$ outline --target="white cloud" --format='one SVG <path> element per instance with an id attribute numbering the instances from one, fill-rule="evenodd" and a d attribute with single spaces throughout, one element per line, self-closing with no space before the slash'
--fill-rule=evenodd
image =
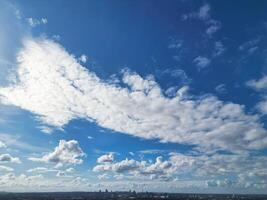
<path id="1" fill-rule="evenodd" d="M 32 173 L 44 174 L 47 173 L 52 172 L 56 173 L 56 175 L 55 173 L 56 177 L 73 177 L 67 174 L 72 173 L 75 171 L 74 168 L 68 168 L 65 170 L 50 169 L 45 167 L 37 167 L 35 168 L 34 168 L 27 170 L 27 172 Z"/>
<path id="2" fill-rule="evenodd" d="M 22 140 L 21 136 L 14 134 L 0 133 L 0 138 L 4 141 L 5 141 L 6 146 L 10 147 L 8 148 L 13 148 L 22 150 L 31 151 L 31 152 L 33 151 L 38 152 L 47 150 L 46 149 L 39 146 L 35 146 L 27 143 L 23 141 Z"/>
<path id="3" fill-rule="evenodd" d="M 258 90 L 258 91 L 267 89 L 267 77 L 265 74 L 263 77 L 258 80 L 251 80 L 246 83 L 247 85 L 248 86 L 256 90 Z"/>
<path id="4" fill-rule="evenodd" d="M 56 175 L 58 177 L 73 177 L 69 175 L 64 171 L 59 170 Z"/>
<path id="5" fill-rule="evenodd" d="M 25 174 L 21 174 L 18 176 L 15 175 L 15 173 L 11 172 L 0 176 L 0 184 L 1 188 L 6 188 L 15 190 L 19 187 L 23 186 L 25 188 L 38 188 L 39 185 L 40 187 L 41 182 L 45 180 L 44 179 L 42 175 L 26 176 Z"/>
<path id="6" fill-rule="evenodd" d="M 87 56 L 83 54 L 84 55 L 82 55 L 77 59 L 83 63 L 86 63 L 88 58 Z"/>
<path id="7" fill-rule="evenodd" d="M 182 85 L 186 85 L 190 83 L 192 80 L 189 78 L 184 70 L 176 68 L 172 69 L 173 68 L 168 68 L 163 71 L 159 71 L 159 76 L 169 75 L 170 76 L 176 78 L 180 81 Z"/>
<path id="8" fill-rule="evenodd" d="M 213 55 L 214 56 L 219 56 L 223 54 L 224 53 L 226 49 L 223 44 L 222 42 L 218 41 L 216 41 L 215 44 Z"/>
<path id="9" fill-rule="evenodd" d="M 202 56 L 197 56 L 199 57 L 196 57 L 193 61 L 196 65 L 197 66 L 201 69 L 206 67 L 210 65 L 211 61 L 211 60 L 207 58 Z"/>
<path id="10" fill-rule="evenodd" d="M 93 168 L 93 171 L 96 172 L 107 171 L 111 171 L 119 173 L 130 172 L 132 171 L 133 172 L 139 169 L 143 163 L 136 161 L 132 159 L 128 160 L 126 157 L 126 159 L 116 163 L 107 163 L 98 165 Z"/>
<path id="11" fill-rule="evenodd" d="M 267 114 L 267 96 L 265 96 L 265 100 L 261 101 L 257 104 L 257 108 L 264 114 Z"/>
<path id="12" fill-rule="evenodd" d="M 63 140 L 60 140 L 59 145 L 56 147 L 55 148 L 53 152 L 47 154 L 40 158 L 30 157 L 29 160 L 34 161 L 36 161 L 48 163 L 54 163 L 59 167 L 64 165 L 65 164 L 80 164 L 84 161 L 80 158 L 83 157 L 85 154 L 79 146 L 78 142 L 74 140 L 67 141 Z"/>
<path id="13" fill-rule="evenodd" d="M 171 86 L 173 87 L 168 87 L 170 88 L 166 89 L 165 93 L 168 97 L 172 97 L 176 96 L 177 92 L 179 88 L 176 86 Z"/>
<path id="14" fill-rule="evenodd" d="M 168 46 L 169 49 L 180 49 L 182 46 L 182 41 L 181 40 L 177 40 L 173 38 L 171 38 L 170 44 Z"/>
<path id="15" fill-rule="evenodd" d="M 224 84 L 220 84 L 215 87 L 215 91 L 221 94 L 223 94 L 227 93 L 226 85 Z"/>
<path id="16" fill-rule="evenodd" d="M 0 148 L 6 148 L 7 147 L 5 143 L 1 141 L 0 142 Z"/>
<path id="17" fill-rule="evenodd" d="M 252 54 L 260 48 L 257 46 L 254 47 L 252 47 L 248 49 L 248 53 L 251 54 Z"/>
<path id="18" fill-rule="evenodd" d="M 32 27 L 36 27 L 37 25 L 46 24 L 48 23 L 48 20 L 45 18 L 38 19 L 32 18 L 27 18 L 27 20 L 28 24 Z"/>
<path id="19" fill-rule="evenodd" d="M 209 26 L 206 30 L 207 35 L 211 37 L 212 35 L 218 31 L 221 27 L 221 23 L 215 20 L 212 20 L 211 22 L 210 20 L 208 24 Z"/>
<path id="20" fill-rule="evenodd" d="M 111 172 L 116 173 L 116 175 L 120 174 L 123 175 L 123 174 L 133 178 L 141 178 L 154 179 L 171 180 L 171 176 L 170 175 L 176 170 L 172 164 L 171 161 L 164 161 L 163 162 L 162 157 L 157 157 L 155 163 L 149 163 L 146 161 L 138 161 L 131 159 L 130 160 L 126 158 L 127 159 L 117 162 L 111 163 L 107 163 L 96 165 L 93 169 L 94 172 L 107 172 L 107 173 Z"/>
<path id="21" fill-rule="evenodd" d="M 183 20 L 194 19 L 196 19 L 205 20 L 203 21 L 211 19 L 210 18 L 210 6 L 209 4 L 205 4 L 200 7 L 198 12 L 192 12 L 188 14 L 184 14 L 182 17 Z"/>
<path id="22" fill-rule="evenodd" d="M 45 167 L 35 167 L 37 168 L 33 168 L 26 171 L 32 173 L 41 173 L 54 172 L 59 171 L 54 169 L 49 169 Z"/>
<path id="23" fill-rule="evenodd" d="M 258 35 L 258 37 L 251 39 L 245 42 L 238 47 L 239 50 L 242 51 L 246 51 L 250 54 L 251 54 L 258 49 L 258 46 L 257 46 L 262 39 L 262 37 L 259 37 Z"/>
<path id="24" fill-rule="evenodd" d="M 6 171 L 4 172 L 11 172 L 15 170 L 13 168 L 1 165 L 0 166 L 0 172 Z"/>
<path id="25" fill-rule="evenodd" d="M 168 152 L 168 151 L 160 149 L 146 149 L 148 150 L 145 150 L 137 151 L 142 154 L 163 154 Z"/>
<path id="26" fill-rule="evenodd" d="M 161 157 L 157 157 L 155 162 L 139 161 L 131 159 L 132 160 L 127 159 L 117 162 L 100 164 L 96 165 L 93 169 L 94 172 L 108 174 L 108 175 L 115 174 L 115 176 L 119 175 L 123 175 L 124 179 L 141 180 L 157 179 L 158 180 L 175 182 L 175 181 L 187 176 L 190 174 L 190 179 L 195 181 L 200 180 L 206 180 L 208 183 L 212 179 L 216 179 L 223 184 L 223 182 L 231 176 L 235 181 L 235 186 L 242 187 L 249 181 L 253 183 L 261 181 L 266 179 L 267 175 L 266 167 L 267 167 L 266 156 L 257 156 L 230 154 L 193 155 L 185 155 L 177 153 L 170 153 L 169 158 L 165 160 Z M 219 188 L 225 186 L 218 184 Z"/>
<path id="27" fill-rule="evenodd" d="M 257 108 L 264 114 L 267 114 L 267 89 L 266 91 L 267 87 L 267 77 L 265 74 L 263 77 L 258 80 L 251 80 L 246 83 L 247 85 L 248 86 L 255 90 L 259 92 L 262 92 L 263 100 L 262 100 L 257 104 Z"/>
<path id="28" fill-rule="evenodd" d="M 132 152 L 130 152 L 128 153 L 132 156 L 136 155 Z"/>
<path id="29" fill-rule="evenodd" d="M 53 130 L 51 127 L 46 126 L 40 126 L 38 127 L 43 133 L 50 134 L 54 131 Z"/>
<path id="30" fill-rule="evenodd" d="M 113 162 L 114 161 L 114 157 L 113 153 L 108 153 L 110 154 L 106 154 L 101 156 L 97 159 L 98 164 L 99 163 Z"/>
<path id="31" fill-rule="evenodd" d="M 198 14 L 198 17 L 201 19 L 206 19 L 210 17 L 209 14 L 210 9 L 210 5 L 208 4 L 204 4 L 204 5 L 200 7 Z"/>
<path id="32" fill-rule="evenodd" d="M 24 43 L 24 48 L 18 53 L 18 60 L 17 81 L 8 87 L 0 87 L 0 98 L 2 103 L 18 106 L 35 114 L 38 120 L 45 124 L 59 128 L 63 128 L 71 119 L 83 118 L 89 121 L 93 121 L 102 127 L 139 137 L 147 139 L 158 139 L 164 142 L 169 142 L 193 144 L 206 149 L 223 149 L 231 151 L 257 149 L 267 147 L 266 131 L 262 126 L 257 115 L 247 115 L 244 110 L 244 106 L 232 103 L 225 103 L 210 95 L 202 96 L 196 96 L 188 95 L 184 87 L 177 91 L 177 95 L 171 98 L 163 96 L 164 92 L 151 76 L 144 78 L 135 73 L 125 70 L 121 81 L 129 87 L 123 87 L 105 82 L 98 77 L 92 72 L 81 66 L 75 58 L 65 51 L 63 47 L 52 41 L 45 39 L 27 39 Z M 210 64 L 209 58 L 200 57 L 195 60 L 199 66 L 206 66 Z M 49 161 L 51 154 L 35 160 Z M 56 163 L 57 159 L 51 160 Z M 78 161 L 74 159 L 74 163 Z"/>
<path id="33" fill-rule="evenodd" d="M 68 168 L 67 167 L 66 172 L 71 173 L 72 173 L 76 170 L 73 168 Z"/>
<path id="34" fill-rule="evenodd" d="M 9 154 L 0 154 L 0 162 L 9 163 L 7 162 L 14 163 L 19 163 L 17 164 L 21 163 L 20 159 L 17 157 L 13 157 Z"/>
<path id="35" fill-rule="evenodd" d="M 202 20 L 207 26 L 208 26 L 206 30 L 206 34 L 210 37 L 221 28 L 221 22 L 218 21 L 211 18 L 210 13 L 211 8 L 209 4 L 204 4 L 204 5 L 200 7 L 198 12 L 192 12 L 188 14 L 184 14 L 182 17 L 183 20 L 194 19 Z"/>
<path id="36" fill-rule="evenodd" d="M 163 161 L 162 157 L 157 157 L 156 160 L 156 162 L 152 164 L 147 166 L 139 171 L 140 174 L 143 175 L 149 175 L 151 179 L 158 179 L 169 180 L 173 178 L 169 175 L 173 172 L 173 165 L 171 162 L 167 161 Z"/>
<path id="37" fill-rule="evenodd" d="M 54 35 L 53 34 L 52 39 L 56 41 L 60 41 L 61 38 L 60 35 Z"/>
<path id="38" fill-rule="evenodd" d="M 107 174 L 101 174 L 96 177 L 100 180 L 103 180 L 110 179 L 110 176 Z"/>
<path id="39" fill-rule="evenodd" d="M 212 180 L 206 181 L 207 186 L 212 187 L 230 187 L 234 184 L 231 180 L 227 179 L 222 179 L 224 180 Z"/>

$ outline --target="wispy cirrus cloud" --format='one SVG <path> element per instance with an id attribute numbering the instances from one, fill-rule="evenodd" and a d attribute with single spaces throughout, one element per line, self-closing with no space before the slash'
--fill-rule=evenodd
<path id="1" fill-rule="evenodd" d="M 212 37 L 214 33 L 216 33 L 220 28 L 221 30 L 221 22 L 212 18 L 210 14 L 211 7 L 210 4 L 206 4 L 208 3 L 204 4 L 199 8 L 198 12 L 192 12 L 187 14 L 183 14 L 182 16 L 182 20 L 186 21 L 191 19 L 195 19 L 203 21 L 206 25 L 207 27 L 205 33 L 210 37 Z"/>
<path id="2" fill-rule="evenodd" d="M 259 47 L 258 47 L 260 42 L 262 39 L 262 37 L 260 36 L 253 38 L 245 42 L 238 46 L 238 50 L 243 51 L 247 51 L 248 54 L 251 54 L 255 52 Z"/>
<path id="3" fill-rule="evenodd" d="M 220 84 L 215 87 L 215 91 L 218 93 L 223 94 L 227 93 L 226 85 L 224 84 Z"/>
<path id="4" fill-rule="evenodd" d="M 39 25 L 42 25 L 43 23 L 43 25 L 48 23 L 48 22 L 47 18 L 44 18 L 38 19 L 30 17 L 31 18 L 28 18 L 26 19 L 28 23 L 31 27 L 35 27 Z"/>
<path id="5" fill-rule="evenodd" d="M 59 170 L 53 169 L 49 169 L 45 167 L 35 167 L 37 168 L 32 168 L 28 170 L 27 171 L 27 172 L 34 173 L 43 173 L 52 172 L 56 172 Z"/>
<path id="6" fill-rule="evenodd" d="M 36 146 L 28 143 L 24 141 L 22 137 L 18 135 L 9 133 L 0 133 L 0 138 L 4 141 L 5 145 L 9 148 L 29 151 L 30 152 L 36 152 L 45 151 L 48 150 L 44 147 Z"/>
<path id="7" fill-rule="evenodd" d="M 197 56 L 193 61 L 199 69 L 200 70 L 207 67 L 211 64 L 211 60 L 206 57 L 202 56 Z"/>

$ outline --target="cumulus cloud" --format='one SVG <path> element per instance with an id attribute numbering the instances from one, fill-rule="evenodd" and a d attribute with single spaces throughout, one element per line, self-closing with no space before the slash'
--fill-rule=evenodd
<path id="1" fill-rule="evenodd" d="M 265 74 L 263 77 L 257 80 L 251 80 L 247 82 L 247 86 L 248 86 L 254 89 L 259 91 L 267 89 L 267 77 Z"/>
<path id="2" fill-rule="evenodd" d="M 114 161 L 114 157 L 113 153 L 108 153 L 110 154 L 106 154 L 101 156 L 97 159 L 98 164 L 99 163 L 113 162 Z"/>
<path id="3" fill-rule="evenodd" d="M 46 39 L 27 39 L 18 55 L 18 64 L 17 75 L 18 79 L 7 87 L 0 88 L 0 98 L 2 103 L 16 106 L 34 113 L 41 123 L 56 127 L 61 129 L 73 119 L 81 118 L 97 123 L 99 126 L 123 133 L 147 139 L 157 139 L 166 142 L 193 144 L 205 149 L 225 149 L 231 151 L 241 150 L 260 149 L 267 146 L 267 134 L 259 120 L 257 115 L 250 115 L 246 114 L 242 105 L 222 102 L 212 95 L 200 96 L 187 95 L 187 91 L 183 87 L 172 97 L 166 97 L 163 91 L 151 75 L 145 78 L 128 70 L 123 71 L 122 81 L 127 87 L 112 84 L 102 80 L 92 72 L 85 68 L 59 44 Z M 71 155 L 82 155 L 81 151 L 76 149 L 78 153 L 71 154 L 65 159 L 57 152 L 69 142 L 62 141 L 54 152 L 41 158 L 33 158 L 33 160 L 58 163 L 62 162 L 71 163 L 80 163 L 81 159 L 76 159 Z M 206 57 L 199 57 L 196 61 L 199 66 L 207 66 L 210 62 Z"/>
<path id="4" fill-rule="evenodd" d="M 52 163 L 56 164 L 57 167 L 60 167 L 66 164 L 80 164 L 84 161 L 80 158 L 83 157 L 85 154 L 79 146 L 78 142 L 75 140 L 66 141 L 64 140 L 60 140 L 59 145 L 56 147 L 55 148 L 53 152 L 47 154 L 40 158 L 32 157 L 29 158 L 29 160 L 34 161 L 36 161 L 48 163 Z"/>
<path id="5" fill-rule="evenodd" d="M 267 161 L 265 156 L 261 156 L 251 157 L 250 155 L 224 154 L 200 155 L 187 155 L 176 153 L 170 153 L 169 158 L 165 160 L 160 156 L 156 158 L 156 162 L 139 161 L 132 159 L 127 159 L 117 162 L 100 164 L 96 165 L 93 169 L 94 172 L 108 174 L 112 173 L 116 175 L 121 175 L 129 177 L 136 180 L 141 178 L 144 179 L 154 179 L 168 181 L 174 181 L 190 174 L 191 180 L 206 180 L 207 182 L 216 177 L 221 184 L 223 184 L 224 179 L 228 179 L 234 175 L 236 184 L 243 187 L 247 181 L 256 182 L 264 180 L 267 174 L 266 168 L 267 166 L 266 161 Z M 222 187 L 223 185 L 216 185 Z"/>
<path id="6" fill-rule="evenodd" d="M 130 160 L 126 158 L 126 159 L 119 162 L 113 163 L 108 163 L 95 166 L 93 169 L 94 172 L 109 171 L 111 171 L 119 173 L 129 172 L 138 170 L 144 163 L 130 159 Z"/>
<path id="7" fill-rule="evenodd" d="M 163 161 L 163 157 L 157 157 L 155 162 L 151 163 L 146 161 L 137 161 L 133 159 L 127 159 L 117 162 L 100 164 L 96 165 L 93 169 L 94 172 L 105 172 L 110 173 L 108 172 L 116 173 L 116 177 L 118 175 L 124 175 L 131 176 L 134 178 L 146 178 L 153 179 L 170 180 L 172 179 L 171 175 L 173 174 L 176 169 L 172 163 L 171 161 Z"/>
<path id="8" fill-rule="evenodd" d="M 159 179 L 168 180 L 174 178 L 170 176 L 170 173 L 173 172 L 173 165 L 171 162 L 167 161 L 163 161 L 163 159 L 161 156 L 156 158 L 156 162 L 147 166 L 138 172 L 139 173 L 142 175 L 149 175 L 151 179 Z"/>
<path id="9" fill-rule="evenodd" d="M 18 189 L 18 187 L 22 186 L 26 188 L 33 187 L 35 188 L 39 186 L 41 183 L 44 180 L 42 175 L 26 176 L 25 174 L 21 174 L 17 176 L 12 172 L 10 172 L 6 174 L 0 176 L 0 184 L 1 188 L 11 188 L 14 190 Z"/>
<path id="10" fill-rule="evenodd" d="M 72 189 L 77 188 L 71 179 L 70 181 L 64 180 L 65 181 L 60 180 L 56 180 L 51 178 L 44 178 L 43 175 L 38 174 L 36 175 L 26 176 L 28 175 L 22 174 L 16 175 L 15 173 L 11 172 L 8 173 L 0 176 L 0 185 L 2 189 L 9 191 L 19 191 L 17 192 L 26 191 L 51 191 L 58 190 L 65 188 Z M 84 182 L 83 184 L 84 186 L 88 187 Z M 81 187 L 83 185 L 81 184 L 80 184 Z M 64 185 L 65 187 L 62 186 Z"/>
<path id="11" fill-rule="evenodd" d="M 230 187 L 234 184 L 231 180 L 227 179 L 222 179 L 224 180 L 212 180 L 206 181 L 207 186 L 212 187 Z"/>
<path id="12" fill-rule="evenodd" d="M 88 57 L 87 56 L 83 54 L 84 55 L 81 55 L 78 59 L 80 62 L 85 63 L 87 62 Z"/>
<path id="13" fill-rule="evenodd" d="M 0 154 L 0 162 L 9 163 L 7 162 L 14 163 L 19 163 L 17 164 L 21 163 L 20 159 L 17 157 L 13 157 L 9 154 Z"/>
<path id="14" fill-rule="evenodd" d="M 236 154 L 224 154 L 202 155 L 183 155 L 175 153 L 170 157 L 171 162 L 176 168 L 177 172 L 182 175 L 188 173 L 193 176 L 194 179 L 205 179 L 208 181 L 211 179 L 215 179 L 223 184 L 224 179 L 232 178 L 235 183 L 235 187 L 244 187 L 247 182 L 250 181 L 255 183 L 264 180 L 264 178 L 258 174 L 254 174 L 254 172 L 266 172 L 266 156 L 255 156 Z M 248 178 L 248 172 L 251 172 L 252 176 Z M 219 183 L 217 186 L 222 187 Z M 238 177 L 244 177 L 242 179 Z"/>

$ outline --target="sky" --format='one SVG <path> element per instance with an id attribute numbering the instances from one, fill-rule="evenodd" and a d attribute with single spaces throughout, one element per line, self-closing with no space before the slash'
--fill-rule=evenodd
<path id="1" fill-rule="evenodd" d="M 267 22 L 267 1 L 195 1 L 191 0 L 169 1 L 149 0 L 145 1 L 105 0 L 96 1 L 86 0 L 9 1 L 0 0 L 0 190 L 16 192 L 59 191 L 96 191 L 100 190 L 125 191 L 131 190 L 140 191 L 215 193 L 266 193 L 267 185 L 267 47 Z"/>

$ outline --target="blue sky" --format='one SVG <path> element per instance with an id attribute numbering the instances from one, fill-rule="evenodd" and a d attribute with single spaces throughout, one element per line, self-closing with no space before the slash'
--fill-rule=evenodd
<path id="1" fill-rule="evenodd" d="M 267 138 L 266 115 L 267 111 L 266 38 L 267 26 L 266 1 L 238 1 L 231 2 L 219 1 L 66 1 L 4 1 L 0 2 L 0 47 L 0 190 L 13 191 L 98 191 L 99 189 L 149 191 L 180 192 L 260 193 L 266 193 L 267 183 Z"/>

